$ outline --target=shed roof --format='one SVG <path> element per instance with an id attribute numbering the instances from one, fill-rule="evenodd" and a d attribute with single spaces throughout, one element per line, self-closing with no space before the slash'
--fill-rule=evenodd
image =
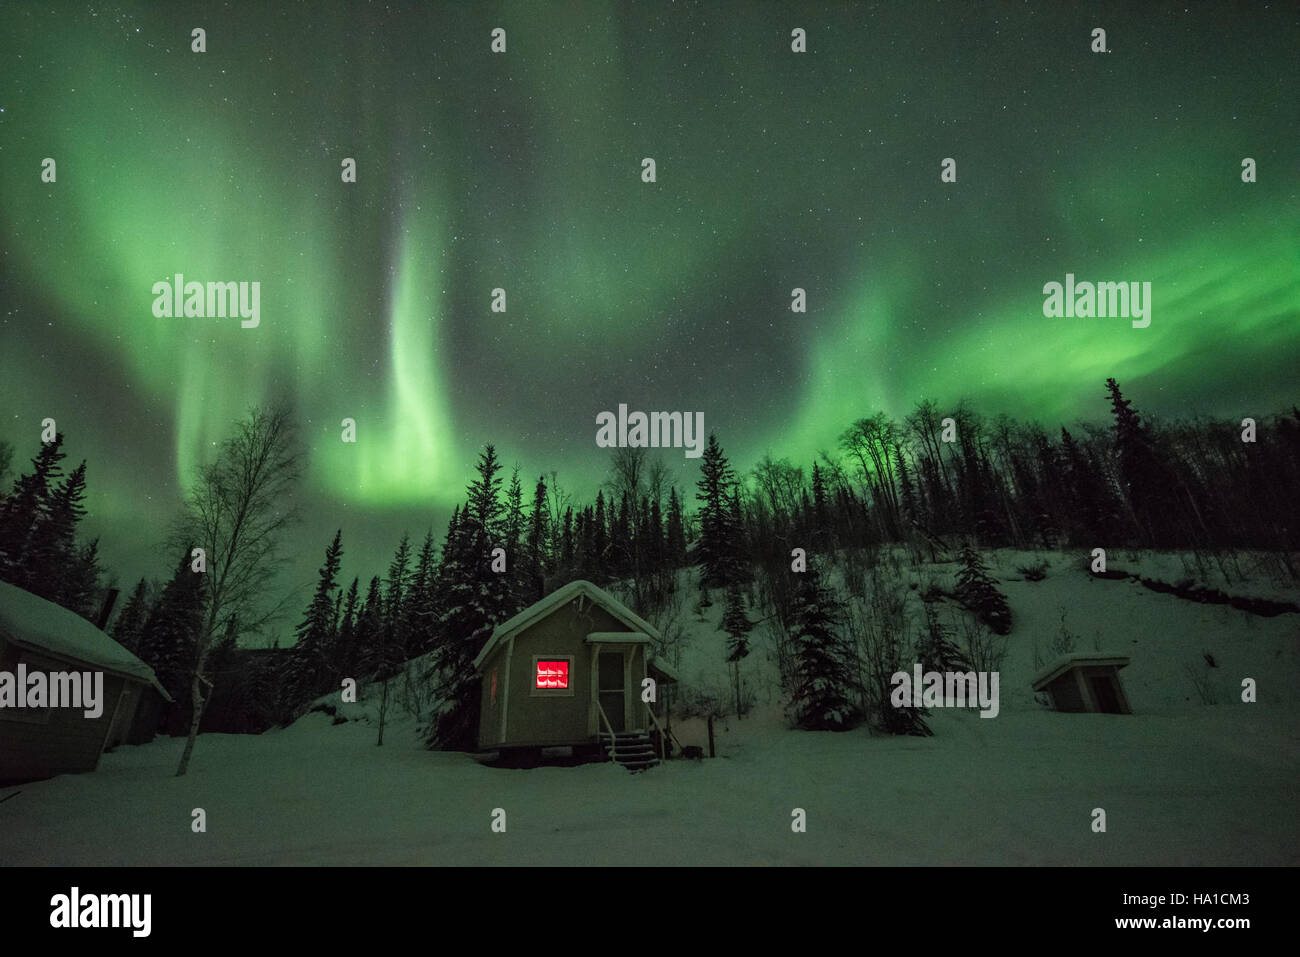
<path id="1" fill-rule="evenodd" d="M 10 584 L 0 582 L 0 633 L 15 644 L 49 654 L 54 657 L 127 677 L 152 686 L 170 702 L 170 697 L 158 681 L 152 668 L 104 632 L 78 614 Z"/>
<path id="2" fill-rule="evenodd" d="M 654 640 L 660 639 L 658 631 L 604 590 L 585 580 L 575 580 L 522 610 L 513 617 L 497 626 L 473 663 L 476 670 L 480 670 L 483 663 L 500 643 L 549 615 L 571 601 L 581 597 L 589 598 L 629 628 L 631 632 L 640 632 Z"/>
<path id="3" fill-rule="evenodd" d="M 1123 668 L 1130 663 L 1130 657 L 1117 655 L 1110 656 L 1084 653 L 1075 653 L 1060 656 L 1043 668 L 1033 680 L 1033 691 L 1041 691 L 1063 674 L 1074 668 L 1083 667 L 1108 667 Z"/>

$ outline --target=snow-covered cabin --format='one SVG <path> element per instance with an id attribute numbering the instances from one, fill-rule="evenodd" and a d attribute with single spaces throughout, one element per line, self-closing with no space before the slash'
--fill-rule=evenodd
<path id="1" fill-rule="evenodd" d="M 102 672 L 101 713 L 88 718 L 83 707 L 0 707 L 0 783 L 33 780 L 58 774 L 95 770 L 103 751 L 122 743 L 140 743 L 153 737 L 165 703 L 171 700 L 148 665 L 91 623 L 75 613 L 7 583 L 0 583 L 0 672 L 6 673 L 11 691 L 22 666 L 23 673 Z"/>
<path id="2" fill-rule="evenodd" d="M 651 730 L 661 730 L 665 703 L 664 686 L 677 680 L 669 667 L 653 658 L 653 646 L 661 639 L 657 630 L 602 589 L 583 579 L 567 584 L 498 626 L 473 663 L 482 680 L 478 746 L 482 750 L 563 746 L 584 747 L 617 744 L 623 764 L 632 755 L 646 755 Z M 645 678 L 655 680 L 655 708 L 641 700 Z"/>
<path id="3" fill-rule="evenodd" d="M 1127 714 L 1131 712 L 1118 672 L 1130 663 L 1129 657 L 1077 653 L 1062 656 L 1045 667 L 1033 680 L 1033 691 L 1048 693 L 1055 710 L 1063 712 L 1093 712 Z"/>

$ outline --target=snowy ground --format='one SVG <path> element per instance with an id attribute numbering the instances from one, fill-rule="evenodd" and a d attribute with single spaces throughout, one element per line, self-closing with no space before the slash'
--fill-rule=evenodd
<path id="1" fill-rule="evenodd" d="M 752 715 L 718 724 L 719 759 L 670 763 L 638 776 L 605 764 L 508 770 L 483 766 L 469 756 L 423 751 L 410 718 L 390 730 L 383 748 L 375 747 L 375 730 L 359 720 L 337 725 L 321 713 L 262 736 L 202 735 L 188 777 L 172 778 L 182 742 L 170 738 L 104 755 L 99 771 L 0 790 L 0 864 L 958 864 L 1283 865 L 1300 863 L 1300 615 L 1261 617 L 1152 592 L 1135 583 L 1089 580 L 1072 557 L 1056 556 L 1044 582 L 1015 581 L 1014 567 L 1030 556 L 1002 553 L 993 564 L 1016 618 L 1002 675 L 1002 714 L 990 721 L 973 712 L 939 711 L 931 716 L 932 739 L 800 732 L 787 729 L 771 692 L 761 645 L 747 662 L 760 702 Z M 1027 686 L 1035 656 L 1060 635 L 1062 607 L 1079 649 L 1131 654 L 1134 662 L 1122 675 L 1135 715 L 1057 715 L 1036 704 Z M 682 676 L 726 677 L 716 662 L 718 602 L 700 619 L 687 607 L 691 628 L 681 656 Z M 682 721 L 674 726 L 683 743 L 705 743 L 699 723 Z M 1240 677 L 1257 678 L 1260 703 L 1239 702 Z M 1204 704 L 1191 673 L 1207 674 L 1218 703 Z M 207 833 L 191 832 L 191 810 L 207 811 Z M 807 811 L 807 833 L 791 832 L 792 809 Z M 916 572 L 920 586 L 953 570 L 944 566 Z M 1092 832 L 1092 810 L 1106 809 L 1107 833 Z M 495 807 L 506 810 L 506 834 L 490 830 Z M 1295 601 L 1295 590 L 1272 589 L 1277 598 Z M 1219 665 L 1207 670 L 1206 651 Z"/>

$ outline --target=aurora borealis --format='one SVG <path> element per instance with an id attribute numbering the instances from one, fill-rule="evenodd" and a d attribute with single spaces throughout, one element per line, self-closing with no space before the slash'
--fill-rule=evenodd
<path id="1" fill-rule="evenodd" d="M 1300 15 L 1294 5 L 1117 4 L 1076 11 L 1066 4 L 523 4 L 6 4 L 0 18 L 0 436 L 15 445 L 15 469 L 33 454 L 42 417 L 55 417 L 72 461 L 90 461 L 88 527 L 122 581 L 166 571 L 155 546 L 186 477 L 249 405 L 280 395 L 294 401 L 309 451 L 300 576 L 306 581 L 334 527 L 343 526 L 348 574 L 378 570 L 402 529 L 441 531 L 485 441 L 530 484 L 543 469 L 583 499 L 593 494 L 609 459 L 594 443 L 596 413 L 615 408 L 698 410 L 742 471 L 766 452 L 807 463 L 855 418 L 880 409 L 900 417 L 921 397 L 1056 423 L 1105 415 L 1101 381 L 1115 375 L 1141 409 L 1157 414 L 1264 415 L 1296 403 L 1300 308 Z M 1152 322 L 1044 318 L 1042 286 L 1067 275 L 1152 282 Z M 242 330 L 237 319 L 154 318 L 151 287 L 179 272 L 202 280 L 261 282 L 261 326 Z M 695 482 L 695 463 L 665 453 L 681 487 Z M 1103 26 L 1111 53 L 1091 53 L 1089 32 Z M 791 28 L 807 29 L 808 53 L 791 53 Z M 939 182 L 944 157 L 957 159 L 957 182 Z M 356 445 L 339 440 L 344 417 L 358 422 Z M 489 51 L 492 28 L 507 30 L 507 52 Z M 807 290 L 808 312 L 790 312 L 794 287 Z M 1241 182 L 1242 158 L 1258 162 L 1258 182 Z M 207 52 L 190 52 L 192 28 L 206 30 Z M 340 163 L 356 158 L 357 183 L 341 182 Z M 641 182 L 642 158 L 656 159 L 657 182 Z M 41 182 L 43 158 L 57 160 L 57 182 Z M 489 309 L 496 287 L 506 289 L 507 312 Z"/>

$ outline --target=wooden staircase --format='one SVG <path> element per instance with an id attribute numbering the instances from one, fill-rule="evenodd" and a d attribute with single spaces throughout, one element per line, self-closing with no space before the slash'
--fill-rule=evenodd
<path id="1" fill-rule="evenodd" d="M 660 763 L 648 733 L 643 730 L 615 732 L 612 742 L 608 734 L 602 736 L 602 742 L 607 758 L 621 764 L 630 771 L 643 771 Z"/>

